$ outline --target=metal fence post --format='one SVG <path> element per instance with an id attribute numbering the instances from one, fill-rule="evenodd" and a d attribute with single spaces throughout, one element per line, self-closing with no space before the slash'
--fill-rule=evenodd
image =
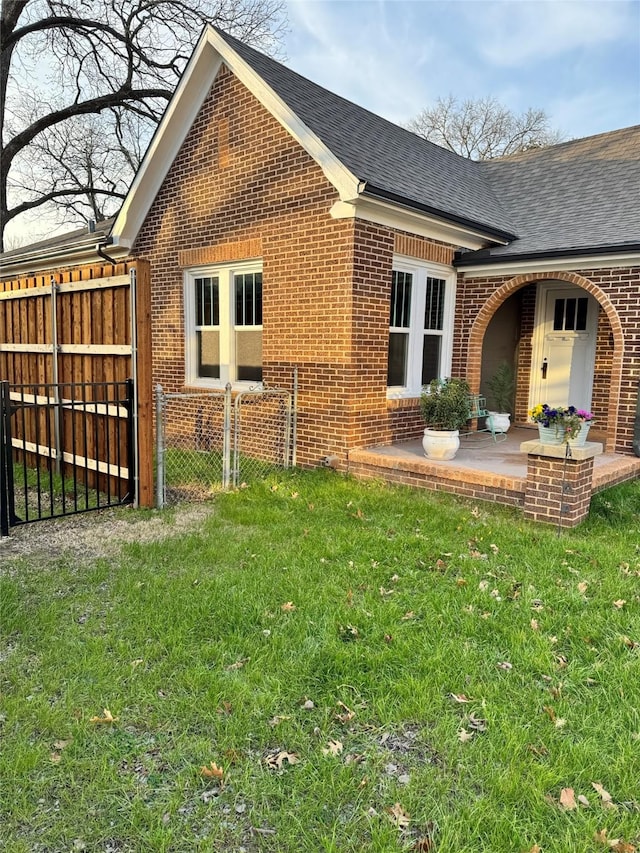
<path id="1" fill-rule="evenodd" d="M 231 463 L 231 419 L 232 397 L 232 386 L 228 382 L 225 387 L 223 425 L 223 457 L 222 461 L 223 471 L 222 481 L 223 489 L 228 489 L 230 485 Z"/>
<path id="2" fill-rule="evenodd" d="M 297 422 L 298 400 L 298 366 L 295 366 L 293 376 L 293 390 L 292 413 L 291 443 L 292 447 L 291 462 L 291 466 L 295 469 L 297 462 Z"/>
<path id="3" fill-rule="evenodd" d="M 164 396 L 162 386 L 157 383 L 156 389 L 156 502 L 157 508 L 162 509 L 165 505 L 165 480 L 166 476 L 165 467 L 164 413 Z"/>

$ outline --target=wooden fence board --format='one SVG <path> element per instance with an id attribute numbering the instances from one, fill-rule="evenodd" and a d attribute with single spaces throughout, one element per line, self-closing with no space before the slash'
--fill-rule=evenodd
<path id="1" fill-rule="evenodd" d="M 132 376 L 130 289 L 130 272 L 135 269 L 137 280 L 137 300 L 141 311 L 136 318 L 138 353 L 137 361 L 139 504 L 153 506 L 153 397 L 151 375 L 150 273 L 148 263 L 142 260 L 114 265 L 104 263 L 77 268 L 57 269 L 17 279 L 0 281 L 0 379 L 7 379 L 13 385 L 50 383 L 54 381 L 54 358 L 57 363 L 58 383 L 119 382 Z M 109 443 L 120 442 L 117 418 L 102 433 L 91 436 L 78 436 L 73 418 L 64 418 L 64 452 L 74 454 L 74 444 L 87 444 L 87 454 L 98 461 Z M 52 332 L 53 318 L 52 281 L 56 286 L 55 300 L 58 352 L 54 353 Z M 29 424 L 31 430 L 36 431 L 36 424 Z"/>

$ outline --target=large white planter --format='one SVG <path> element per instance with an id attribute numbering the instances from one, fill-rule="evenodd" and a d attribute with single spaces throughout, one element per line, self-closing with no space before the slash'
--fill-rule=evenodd
<path id="1" fill-rule="evenodd" d="M 425 428 L 422 443 L 425 454 L 431 460 L 445 461 L 453 459 L 460 445 L 459 430 L 447 431 Z"/>
<path id="2" fill-rule="evenodd" d="M 508 413 L 489 411 L 488 418 L 491 422 L 491 426 L 494 432 L 503 433 L 508 432 L 510 425 L 510 414 Z"/>

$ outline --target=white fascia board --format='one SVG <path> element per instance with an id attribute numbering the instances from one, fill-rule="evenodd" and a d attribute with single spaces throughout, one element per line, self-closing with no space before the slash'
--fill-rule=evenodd
<path id="1" fill-rule="evenodd" d="M 423 213 L 372 198 L 360 197 L 354 202 L 341 201 L 333 205 L 330 212 L 333 218 L 357 218 L 420 236 L 475 250 L 485 248 L 490 245 L 503 244 L 505 243 L 480 232 L 476 232 L 461 226 L 441 220 Z"/>
<path id="2" fill-rule="evenodd" d="M 341 199 L 352 199 L 358 195 L 358 181 L 248 64 L 240 57 L 212 27 L 207 26 L 185 70 L 174 95 L 170 102 L 113 226 L 112 235 L 115 244 L 131 248 L 167 173 L 179 151 L 223 63 L 302 146 L 319 165 L 328 179 L 336 188 Z"/>
<path id="3" fill-rule="evenodd" d="M 605 269 L 611 267 L 633 267 L 640 266 L 640 255 L 618 253 L 610 255 L 586 255 L 578 257 L 574 256 L 566 258 L 561 257 L 527 261 L 511 262 L 504 261 L 491 264 L 458 267 L 458 272 L 462 274 L 467 278 L 480 278 L 504 275 L 518 275 L 537 272 L 570 271 L 575 271 L 587 269 Z"/>
<path id="4" fill-rule="evenodd" d="M 112 228 L 113 244 L 131 248 L 154 200 L 198 113 L 213 83 L 222 63 L 220 55 L 212 46 L 205 31 L 197 45 L 158 127 Z"/>

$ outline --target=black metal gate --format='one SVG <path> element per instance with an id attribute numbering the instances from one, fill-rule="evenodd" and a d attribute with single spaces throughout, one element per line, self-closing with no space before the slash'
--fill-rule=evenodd
<path id="1" fill-rule="evenodd" d="M 135 484 L 134 462 L 133 381 L 128 379 L 120 382 L 10 385 L 7 381 L 0 381 L 0 535 L 7 536 L 10 526 L 132 502 Z"/>

